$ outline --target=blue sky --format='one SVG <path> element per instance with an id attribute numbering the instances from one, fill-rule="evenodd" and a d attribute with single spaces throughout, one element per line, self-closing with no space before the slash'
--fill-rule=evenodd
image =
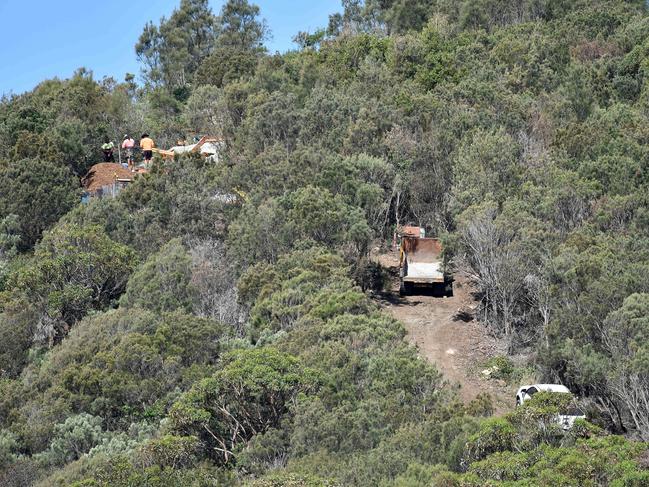
<path id="1" fill-rule="evenodd" d="M 134 46 L 146 22 L 151 20 L 157 23 L 162 16 L 169 16 L 181 0 L 113 0 L 109 1 L 83 0 L 0 0 L 0 17 L 3 25 L 0 29 L 0 94 L 19 93 L 30 90 L 42 80 L 55 77 L 67 78 L 79 67 L 83 66 L 93 70 L 97 79 L 109 74 L 121 82 L 127 72 L 139 74 L 139 68 L 134 51 Z M 273 38 L 266 44 L 271 51 L 284 51 L 296 47 L 290 40 L 299 31 L 311 31 L 327 25 L 328 15 L 340 10 L 340 0 L 318 0 L 297 2 L 288 0 L 255 0 L 272 31 Z M 225 0 L 210 0 L 211 7 L 217 14 Z"/>

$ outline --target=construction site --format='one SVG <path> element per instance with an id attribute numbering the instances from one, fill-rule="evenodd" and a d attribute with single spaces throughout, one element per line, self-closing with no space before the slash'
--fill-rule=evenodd
<path id="1" fill-rule="evenodd" d="M 93 165 L 81 181 L 83 189 L 82 202 L 87 203 L 93 198 L 114 198 L 137 177 L 149 173 L 150 167 L 146 162 L 130 165 L 122 160 L 122 152 L 118 151 L 118 162 L 104 162 Z M 153 147 L 152 152 L 165 160 L 174 160 L 177 156 L 194 154 L 199 155 L 208 161 L 217 164 L 220 160 L 220 155 L 225 141 L 221 137 L 201 136 L 195 143 L 187 145 L 176 145 L 167 150 Z"/>

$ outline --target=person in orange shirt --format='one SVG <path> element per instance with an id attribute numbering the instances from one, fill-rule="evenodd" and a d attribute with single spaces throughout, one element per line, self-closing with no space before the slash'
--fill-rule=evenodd
<path id="1" fill-rule="evenodd" d="M 152 158 L 153 153 L 153 149 L 155 145 L 154 141 L 151 139 L 147 133 L 144 133 L 140 141 L 140 148 L 143 153 L 145 166 L 149 164 Z"/>

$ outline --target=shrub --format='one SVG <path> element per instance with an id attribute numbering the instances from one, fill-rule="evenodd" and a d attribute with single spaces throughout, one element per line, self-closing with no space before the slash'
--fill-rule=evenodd
<path id="1" fill-rule="evenodd" d="M 182 311 L 191 312 L 198 293 L 191 283 L 192 275 L 191 258 L 184 248 L 180 239 L 173 239 L 163 246 L 159 252 L 151 256 L 130 278 L 125 292 L 120 301 L 121 305 L 127 307 L 139 307 L 159 312 Z"/>
<path id="2" fill-rule="evenodd" d="M 54 429 L 54 437 L 48 450 L 38 455 L 38 458 L 46 464 L 57 465 L 63 465 L 69 462 L 79 459 L 82 455 L 87 453 L 94 447 L 99 444 L 104 436 L 102 428 L 102 419 L 82 412 L 81 414 L 69 417 L 62 423 L 56 425 Z"/>
<path id="3" fill-rule="evenodd" d="M 227 356 L 222 369 L 197 384 L 174 404 L 169 415 L 175 431 L 196 436 L 203 442 L 203 448 L 222 464 L 233 461 L 235 448 L 240 444 L 249 440 L 256 434 L 262 434 L 272 428 L 279 427 L 289 414 L 299 394 L 313 391 L 317 384 L 314 373 L 302 367 L 297 358 L 270 348 L 236 351 Z"/>
<path id="4" fill-rule="evenodd" d="M 55 223 L 74 206 L 80 202 L 80 191 L 78 182 L 68 168 L 63 165 L 38 159 L 24 159 L 0 167 L 0 220 L 11 214 L 16 215 L 20 224 L 21 250 L 31 249 L 40 238 L 43 232 Z"/>

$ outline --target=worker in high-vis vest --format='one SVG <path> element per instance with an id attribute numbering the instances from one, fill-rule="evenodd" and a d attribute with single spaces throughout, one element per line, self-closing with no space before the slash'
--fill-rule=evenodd
<path id="1" fill-rule="evenodd" d="M 104 140 L 104 144 L 101 146 L 104 157 L 104 162 L 115 162 L 114 156 L 113 152 L 115 147 L 112 141 L 107 137 L 105 137 Z"/>

